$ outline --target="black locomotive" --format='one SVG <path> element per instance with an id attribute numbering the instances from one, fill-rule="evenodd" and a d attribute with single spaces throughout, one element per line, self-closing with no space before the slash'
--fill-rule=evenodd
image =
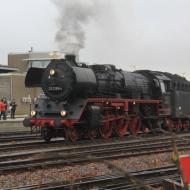
<path id="1" fill-rule="evenodd" d="M 97 137 L 108 138 L 115 135 L 121 137 L 128 133 L 136 135 L 140 132 L 143 133 L 154 132 L 161 128 L 173 130 L 182 130 L 190 128 L 190 82 L 182 77 L 168 73 L 145 70 L 141 70 L 133 72 L 129 72 L 118 69 L 113 65 L 88 65 L 76 62 L 74 55 L 66 55 L 64 59 L 55 59 L 49 61 L 49 65 L 45 68 L 36 68 L 32 67 L 28 70 L 25 81 L 26 87 L 41 87 L 46 97 L 37 99 L 34 104 L 34 108 L 31 112 L 31 117 L 24 120 L 24 125 L 32 127 L 37 126 L 41 127 L 42 135 L 47 142 L 53 137 L 61 136 L 72 141 L 83 138 L 88 138 L 92 139 Z"/>

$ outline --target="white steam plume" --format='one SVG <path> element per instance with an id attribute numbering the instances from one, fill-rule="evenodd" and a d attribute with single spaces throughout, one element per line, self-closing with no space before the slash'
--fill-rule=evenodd
<path id="1" fill-rule="evenodd" d="M 84 48 L 85 44 L 85 25 L 87 25 L 90 20 L 93 19 L 96 13 L 98 8 L 97 4 L 97 0 L 52 0 L 53 2 L 56 6 L 58 10 L 59 15 L 58 22 L 58 27 L 59 27 L 55 37 L 55 40 L 60 50 L 69 53 L 79 54 L 80 49 Z"/>

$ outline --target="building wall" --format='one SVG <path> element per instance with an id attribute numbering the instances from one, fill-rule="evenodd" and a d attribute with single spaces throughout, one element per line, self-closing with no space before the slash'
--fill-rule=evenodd
<path id="1" fill-rule="evenodd" d="M 17 105 L 16 114 L 19 115 L 25 115 L 30 113 L 30 105 L 34 99 L 35 98 L 37 98 L 42 91 L 40 88 L 26 88 L 24 83 L 25 79 L 25 74 L 21 74 L 17 73 L 19 74 L 0 74 L 0 98 L 5 97 L 8 101 L 12 101 L 10 100 L 15 99 L 18 106 Z"/>
<path id="2" fill-rule="evenodd" d="M 11 67 L 15 67 L 19 69 L 18 73 L 19 72 L 22 73 L 27 71 L 29 64 L 29 62 L 25 60 L 32 59 L 45 59 L 58 58 L 64 58 L 64 54 L 60 52 L 55 53 L 47 52 L 28 52 L 26 53 L 12 53 L 8 54 L 8 66 Z"/>
<path id="3" fill-rule="evenodd" d="M 29 59 L 29 53 L 22 53 L 20 54 L 8 54 L 8 66 L 10 67 L 14 67 L 18 68 L 20 73 L 26 72 L 28 67 L 28 62 L 23 60 L 25 59 Z"/>
<path id="4" fill-rule="evenodd" d="M 7 97 L 5 98 L 11 99 L 11 76 L 0 76 L 0 98 Z"/>
<path id="5" fill-rule="evenodd" d="M 38 96 L 41 91 L 40 89 L 36 88 L 25 88 L 24 79 L 25 81 L 25 75 L 13 75 L 12 78 L 12 99 L 15 99 L 17 103 L 17 109 L 16 114 L 21 115 L 25 114 L 29 114 L 30 112 L 30 105 L 34 99 L 34 98 L 38 97 Z"/>

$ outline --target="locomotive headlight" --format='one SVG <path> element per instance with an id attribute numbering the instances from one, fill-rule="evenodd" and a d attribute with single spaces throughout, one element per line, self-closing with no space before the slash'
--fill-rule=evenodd
<path id="1" fill-rule="evenodd" d="M 51 76 L 55 75 L 55 70 L 53 69 L 51 69 L 50 72 L 49 72 Z"/>
<path id="2" fill-rule="evenodd" d="M 34 116 L 36 115 L 36 111 L 32 110 L 31 112 L 31 116 L 35 117 Z"/>
<path id="3" fill-rule="evenodd" d="M 66 114 L 66 111 L 64 110 L 63 109 L 60 113 L 63 118 Z"/>

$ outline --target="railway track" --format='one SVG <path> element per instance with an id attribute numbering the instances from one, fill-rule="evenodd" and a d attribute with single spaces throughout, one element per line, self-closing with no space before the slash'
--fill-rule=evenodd
<path id="1" fill-rule="evenodd" d="M 35 134 L 26 133 L 22 134 L 18 134 L 4 135 L 1 134 L 0 137 L 0 143 L 7 143 L 15 141 L 25 141 L 32 140 L 41 139 L 41 138 L 40 134 Z"/>
<path id="2" fill-rule="evenodd" d="M 106 160 L 111 159 L 132 157 L 142 155 L 153 154 L 157 153 L 170 152 L 173 150 L 171 146 L 171 137 L 166 137 L 159 140 L 153 139 L 127 142 L 124 141 L 122 142 L 109 143 L 85 145 L 84 146 L 60 147 L 53 147 L 43 151 L 42 150 L 26 152 L 21 152 L 12 154 L 8 154 L 0 155 L 0 172 L 28 169 L 33 168 L 50 166 L 61 165 L 65 165 L 77 163 L 81 163 L 95 161 L 90 157 L 95 157 L 99 160 Z M 186 135 L 183 139 L 187 137 L 186 142 L 180 138 L 176 140 L 179 150 L 186 150 L 190 148 L 190 141 L 189 136 Z"/>
<path id="3" fill-rule="evenodd" d="M 0 132 L 0 137 L 5 136 L 9 136 L 22 135 L 31 134 L 31 132 L 27 131 L 19 131 L 17 132 Z"/>
<path id="4" fill-rule="evenodd" d="M 163 167 L 144 170 L 138 171 L 134 171 L 127 174 L 129 176 L 125 177 L 123 176 L 125 175 L 117 174 L 112 174 L 108 175 L 100 176 L 85 178 L 78 179 L 77 181 L 73 182 L 60 182 L 43 184 L 18 187 L 16 189 L 34 190 L 35 189 L 44 190 L 57 189 L 55 190 L 63 189 L 67 190 L 74 189 L 79 189 L 81 190 L 86 189 L 111 190 L 125 190 L 123 189 L 133 190 L 137 188 L 137 184 L 141 179 L 141 183 L 152 186 L 157 187 L 162 185 L 163 180 L 167 178 L 169 179 L 178 180 L 180 179 L 179 174 L 177 168 L 173 165 L 170 165 Z M 137 179 L 136 183 L 131 183 L 130 179 L 129 178 Z"/>
<path id="5" fill-rule="evenodd" d="M 142 136 L 141 136 L 133 137 L 135 136 L 125 137 L 121 139 L 116 137 L 117 138 L 107 139 L 108 140 L 100 139 L 96 139 L 96 141 L 89 140 L 85 140 L 74 143 L 67 141 L 61 138 L 55 139 L 49 143 L 47 143 L 37 137 L 37 139 L 31 140 L 25 141 L 27 142 L 19 141 L 15 143 L 0 143 L 0 155 L 1 153 L 9 151 L 7 152 L 17 151 L 21 152 L 24 150 L 29 150 L 45 148 L 49 148 L 59 146 L 67 146 L 69 147 L 76 146 L 74 147 L 86 145 L 93 146 L 95 145 L 93 144 L 109 144 L 114 143 L 112 144 L 118 143 L 131 144 L 132 146 L 135 144 L 139 144 L 140 142 L 144 143 L 149 142 L 155 142 L 164 140 L 164 141 L 168 140 L 169 141 L 171 140 L 171 136 L 167 135 L 168 136 L 164 135 L 160 136 L 150 136 L 145 138 Z M 187 139 L 189 138 L 190 140 L 190 133 L 188 134 L 184 134 L 184 133 L 176 136 L 177 139 L 181 139 L 182 138 Z"/>
<path id="6" fill-rule="evenodd" d="M 135 141 L 140 141 L 140 140 L 144 141 L 145 138 L 148 139 L 159 139 L 163 138 L 164 139 L 168 138 L 169 139 L 172 137 L 167 134 L 165 136 L 164 134 L 155 136 L 156 135 L 149 134 L 145 137 L 144 134 L 136 136 L 128 136 L 121 138 L 116 137 L 109 139 L 95 139 L 94 141 L 85 139 L 74 143 L 67 141 L 66 141 L 62 138 L 56 138 L 54 139 L 49 143 L 44 142 L 44 141 L 39 133 L 33 134 L 28 133 L 30 132 L 20 132 L 12 133 L 14 132 L 9 132 L 7 133 L 0 133 L 0 152 L 5 150 L 10 151 L 14 149 L 15 150 L 29 149 L 38 148 L 41 146 L 43 147 L 47 146 L 48 147 L 54 146 L 55 142 L 60 142 L 60 144 L 67 145 L 79 145 L 86 144 L 114 142 L 117 141 L 124 141 L 129 142 L 134 140 Z M 178 138 L 183 137 L 188 137 L 188 135 L 190 139 L 190 133 L 181 133 L 177 135 Z"/>

